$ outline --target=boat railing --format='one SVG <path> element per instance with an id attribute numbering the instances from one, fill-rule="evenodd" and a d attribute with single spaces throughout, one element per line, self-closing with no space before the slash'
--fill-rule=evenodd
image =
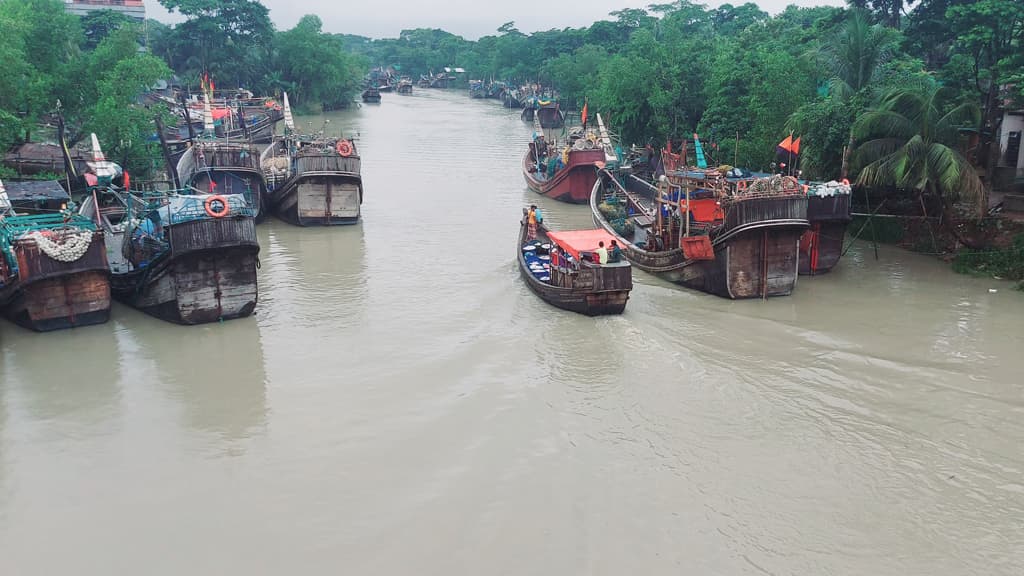
<path id="1" fill-rule="evenodd" d="M 754 223 L 776 221 L 807 221 L 807 196 L 781 195 L 775 196 L 766 196 L 746 197 L 736 201 L 722 203 L 722 207 L 725 214 L 725 229 L 729 230 Z"/>
<path id="2" fill-rule="evenodd" d="M 360 158 L 357 156 L 342 157 L 344 156 L 332 155 L 301 156 L 297 158 L 295 173 L 299 174 L 311 172 L 335 172 L 356 174 L 360 174 Z"/>
<path id="3" fill-rule="evenodd" d="M 846 220 L 850 219 L 850 194 L 837 194 L 832 196 L 808 196 L 807 218 L 812 221 L 821 220 Z"/>

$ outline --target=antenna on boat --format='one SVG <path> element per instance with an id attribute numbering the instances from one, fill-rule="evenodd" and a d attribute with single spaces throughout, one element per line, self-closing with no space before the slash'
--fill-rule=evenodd
<path id="1" fill-rule="evenodd" d="M 287 92 L 283 93 L 284 120 L 286 129 L 291 131 L 295 130 L 294 118 L 293 118 L 288 96 Z"/>

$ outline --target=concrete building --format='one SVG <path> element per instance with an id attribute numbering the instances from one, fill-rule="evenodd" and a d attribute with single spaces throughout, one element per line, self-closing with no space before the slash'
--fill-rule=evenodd
<path id="1" fill-rule="evenodd" d="M 1012 170 L 1016 179 L 1024 178 L 1024 145 L 1022 145 L 1022 135 L 1024 135 L 1024 110 L 1005 111 L 1000 130 L 998 167 Z"/>
<path id="2" fill-rule="evenodd" d="M 121 13 L 135 20 L 144 21 L 146 17 L 145 12 L 145 8 L 143 0 L 65 0 L 67 11 L 72 14 L 83 16 L 92 11 L 101 10 L 110 10 Z"/>

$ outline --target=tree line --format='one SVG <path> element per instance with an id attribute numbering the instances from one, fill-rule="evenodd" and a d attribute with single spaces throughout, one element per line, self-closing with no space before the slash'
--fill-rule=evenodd
<path id="1" fill-rule="evenodd" d="M 790 133 L 801 138 L 800 166 L 808 177 L 860 179 L 865 184 L 899 187 L 949 203 L 984 190 L 970 161 L 990 175 L 998 152 L 997 137 L 1003 112 L 1020 102 L 1024 88 L 1024 4 L 1016 0 L 852 0 L 847 8 L 791 6 L 773 17 L 752 3 L 711 8 L 686 0 L 615 11 L 587 27 L 556 29 L 525 34 L 508 21 L 491 34 L 472 41 L 439 29 L 403 30 L 397 38 L 377 39 L 325 32 L 318 16 L 306 15 L 290 30 L 276 31 L 265 6 L 254 0 L 158 0 L 186 20 L 173 26 L 152 21 L 134 27 L 112 12 L 95 12 L 82 19 L 65 14 L 61 0 L 0 0 L 0 55 L 10 68 L 0 79 L 0 147 L 25 139 L 58 99 L 79 133 L 97 132 L 118 151 L 146 156 L 149 111 L 133 106 L 134 96 L 154 81 L 174 75 L 195 88 L 204 72 L 222 87 L 240 87 L 271 96 L 287 91 L 297 107 L 320 110 L 350 105 L 370 65 L 395 65 L 412 77 L 456 65 L 477 78 L 541 83 L 558 89 L 567 108 L 589 103 L 589 110 L 601 112 L 626 144 L 655 145 L 697 133 L 720 160 L 765 169 L 775 157 L 777 143 Z"/>

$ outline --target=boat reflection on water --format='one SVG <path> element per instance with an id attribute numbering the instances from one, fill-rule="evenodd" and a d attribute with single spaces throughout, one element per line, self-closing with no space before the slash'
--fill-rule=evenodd
<path id="1" fill-rule="evenodd" d="M 273 330 L 273 334 L 288 333 L 299 327 L 305 330 L 321 328 L 329 333 L 344 325 L 357 325 L 364 314 L 368 295 L 367 284 L 368 278 L 364 230 L 361 224 L 343 227 L 297 228 L 282 222 L 272 221 L 258 230 L 262 247 L 260 276 L 260 306 L 257 317 L 261 327 Z"/>
<path id="2" fill-rule="evenodd" d="M 117 310 L 131 328 L 127 331 L 138 347 L 134 354 L 148 359 L 149 375 L 142 374 L 140 379 L 152 387 L 151 393 L 168 395 L 181 405 L 184 422 L 191 429 L 216 436 L 228 443 L 224 448 L 233 451 L 232 443 L 262 433 L 266 425 L 266 378 L 260 328 L 253 317 L 201 326 L 173 326 L 132 309 L 121 307 Z"/>
<path id="3" fill-rule="evenodd" d="M 5 321 L 0 326 L 0 394 L 10 410 L 24 409 L 26 418 L 52 422 L 63 431 L 66 426 L 77 428 L 105 424 L 117 416 L 121 406 L 122 378 L 116 323 L 110 322 L 85 328 L 43 333 L 32 332 Z"/>

